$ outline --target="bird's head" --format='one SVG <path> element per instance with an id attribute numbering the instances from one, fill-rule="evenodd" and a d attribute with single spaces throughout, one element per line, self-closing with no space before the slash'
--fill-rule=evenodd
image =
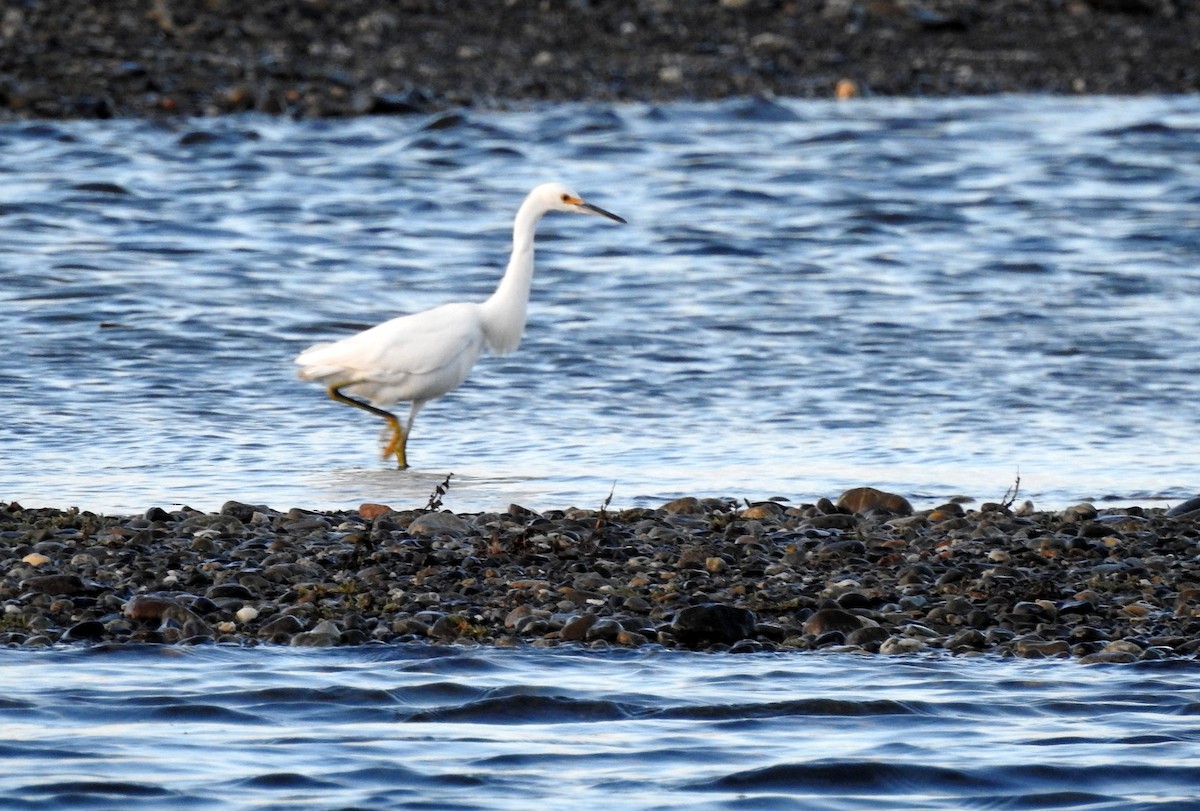
<path id="1" fill-rule="evenodd" d="M 587 202 L 579 195 L 568 187 L 560 183 L 546 183 L 534 189 L 530 196 L 535 198 L 549 211 L 559 211 L 581 213 L 604 217 L 620 223 L 627 222 L 623 218 Z"/>

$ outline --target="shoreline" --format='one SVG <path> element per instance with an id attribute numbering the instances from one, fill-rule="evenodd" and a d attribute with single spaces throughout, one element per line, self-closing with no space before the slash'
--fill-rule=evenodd
<path id="1" fill-rule="evenodd" d="M 218 512 L 148 510 L 141 516 L 108 516 L 0 503 L 0 646 L 35 649 L 60 644 L 208 644 L 321 646 L 412 643 L 545 647 L 570 644 L 600 649 L 652 646 L 709 651 L 840 651 L 877 654 L 993 655 L 1116 663 L 1195 656 L 1200 647 L 1200 497 L 1167 509 L 1073 507 L 1052 513 L 1010 503 L 944 505 L 915 512 L 903 497 L 857 487 L 837 499 L 795 506 L 685 497 L 655 508 L 532 511 L 513 505 L 504 513 L 463 514 L 369 504 L 348 512 L 279 511 L 230 501 Z"/>
<path id="2" fill-rule="evenodd" d="M 252 111 L 305 118 L 403 114 L 534 101 L 662 102 L 747 97 L 963 96 L 1021 92 L 1078 95 L 1200 93 L 1195 43 L 1200 41 L 1200 8 L 1174 0 L 1064 0 L 1058 3 L 968 0 L 784 3 L 767 0 L 647 0 L 633 4 L 413 0 L 385 9 L 368 0 L 336 0 L 236 5 L 230 0 L 122 0 L 81 6 L 68 0 L 41 0 L 8 8 L 0 18 L 0 120 L 196 117 Z"/>

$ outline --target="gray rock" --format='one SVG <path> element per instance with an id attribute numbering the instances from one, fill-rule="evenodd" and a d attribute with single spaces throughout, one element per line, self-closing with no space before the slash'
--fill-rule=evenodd
<path id="1" fill-rule="evenodd" d="M 464 535 L 470 531 L 471 525 L 463 518 L 448 512 L 428 512 L 415 517 L 407 529 L 410 534 L 421 536 L 443 535 L 458 536 Z"/>

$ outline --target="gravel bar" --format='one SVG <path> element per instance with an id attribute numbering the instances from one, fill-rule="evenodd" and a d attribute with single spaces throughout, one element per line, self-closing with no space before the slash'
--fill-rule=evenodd
<path id="1" fill-rule="evenodd" d="M 1200 497 L 1168 509 L 1131 507 L 1101 510 L 1086 502 L 1059 512 L 1034 511 L 1032 504 L 951 502 L 918 512 L 900 497 L 864 486 L 814 504 L 683 497 L 655 509 L 567 509 L 538 513 L 513 504 L 505 513 L 466 514 L 365 504 L 355 511 L 278 510 L 230 501 L 218 513 L 150 508 L 144 515 L 119 517 L 0 503 L 0 644 L 12 647 L 120 643 L 330 646 L 410 643 L 546 647 L 567 644 L 597 648 L 654 646 L 714 651 L 814 650 L 885 654 L 944 652 L 1119 663 L 1194 656 L 1200 646 Z"/>
<path id="2" fill-rule="evenodd" d="M 493 108 L 532 101 L 640 101 L 707 100 L 733 97 L 930 96 L 1032 92 L 1063 94 L 1195 93 L 1200 89 L 1200 2 L 1185 0 L 645 0 L 630 2 L 518 0 L 261 0 L 249 3 L 232 0 L 22 0 L 0 9 L 0 118 L 32 119 L 197 116 L 250 111 L 308 117 L 417 113 L 472 106 Z"/>

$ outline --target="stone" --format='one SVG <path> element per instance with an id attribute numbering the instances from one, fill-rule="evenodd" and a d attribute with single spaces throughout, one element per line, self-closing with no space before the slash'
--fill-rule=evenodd
<path id="1" fill-rule="evenodd" d="M 437 619 L 429 629 L 427 634 L 430 638 L 443 641 L 450 641 L 460 638 L 468 628 L 469 624 L 465 618 L 457 614 L 448 614 Z"/>
<path id="2" fill-rule="evenodd" d="M 427 512 L 415 517 L 406 529 L 411 535 L 424 536 L 444 535 L 455 536 L 465 535 L 471 528 L 467 521 L 452 513 L 446 512 Z"/>
<path id="3" fill-rule="evenodd" d="M 825 608 L 815 612 L 803 623 L 803 632 L 819 636 L 834 631 L 846 634 L 864 627 L 865 623 L 862 617 L 842 609 L 832 608 Z"/>
<path id="4" fill-rule="evenodd" d="M 51 574 L 32 577 L 23 580 L 20 585 L 22 589 L 49 595 L 64 595 L 69 596 L 85 594 L 89 589 L 78 575 L 72 574 Z"/>
<path id="5" fill-rule="evenodd" d="M 837 501 L 837 508 L 859 515 L 882 515 L 907 516 L 913 513 L 912 505 L 901 496 L 876 489 L 872 487 L 858 487 L 845 491 Z"/>
<path id="6" fill-rule="evenodd" d="M 716 603 L 706 603 L 701 605 L 687 607 L 678 611 L 670 627 L 672 632 L 677 639 L 685 644 L 722 643 L 730 644 L 742 639 L 752 638 L 755 633 L 756 616 L 748 609 Z"/>
<path id="7" fill-rule="evenodd" d="M 885 628 L 875 625 L 871 625 L 854 630 L 845 635 L 845 644 L 868 650 L 877 650 L 882 643 L 891 635 Z"/>
<path id="8" fill-rule="evenodd" d="M 161 623 L 164 616 L 184 608 L 175 598 L 164 595 L 149 594 L 135 595 L 124 605 L 123 612 L 125 617 L 136 622 Z"/>
<path id="9" fill-rule="evenodd" d="M 592 624 L 587 630 L 585 634 L 585 638 L 588 642 L 599 640 L 610 642 L 615 642 L 624 630 L 620 624 L 615 619 L 609 618 L 601 618 Z"/>
<path id="10" fill-rule="evenodd" d="M 986 646 L 986 639 L 982 633 L 975 628 L 961 630 L 944 641 L 943 647 L 951 651 L 958 651 L 963 649 L 976 650 L 983 650 Z"/>
<path id="11" fill-rule="evenodd" d="M 586 640 L 588 630 L 598 621 L 598 617 L 594 614 L 583 614 L 572 619 L 565 624 L 560 633 L 560 638 L 564 641 L 574 641 L 581 642 Z"/>
<path id="12" fill-rule="evenodd" d="M 391 512 L 391 508 L 385 505 L 376 503 L 363 503 L 358 510 L 359 515 L 365 520 L 372 521 L 389 512 Z"/>
<path id="13" fill-rule="evenodd" d="M 62 641 L 66 642 L 89 641 L 97 641 L 103 638 L 107 634 L 107 630 L 103 623 L 96 620 L 86 620 L 73 625 L 63 634 Z"/>
<path id="14" fill-rule="evenodd" d="M 298 617 L 292 614 L 279 614 L 259 627 L 259 636 L 266 638 L 273 638 L 277 636 L 285 636 L 289 637 L 304 630 L 304 622 Z"/>
<path id="15" fill-rule="evenodd" d="M 228 582 L 213 586 L 207 590 L 205 596 L 211 600 L 226 599 L 249 600 L 255 599 L 255 594 L 243 584 L 239 583 Z"/>
<path id="16" fill-rule="evenodd" d="M 879 653 L 886 655 L 904 655 L 917 653 L 928 648 L 927 643 L 922 640 L 908 637 L 890 636 L 880 644 Z"/>
<path id="17" fill-rule="evenodd" d="M 295 634 L 291 639 L 289 644 L 293 646 L 312 647 L 329 647 L 338 645 L 341 640 L 341 632 L 338 626 L 330 620 L 322 620 L 311 630 Z"/>
<path id="18" fill-rule="evenodd" d="M 662 511 L 673 514 L 691 515 L 704 513 L 704 507 L 698 498 L 689 496 L 676 499 L 665 504 L 660 507 Z"/>

